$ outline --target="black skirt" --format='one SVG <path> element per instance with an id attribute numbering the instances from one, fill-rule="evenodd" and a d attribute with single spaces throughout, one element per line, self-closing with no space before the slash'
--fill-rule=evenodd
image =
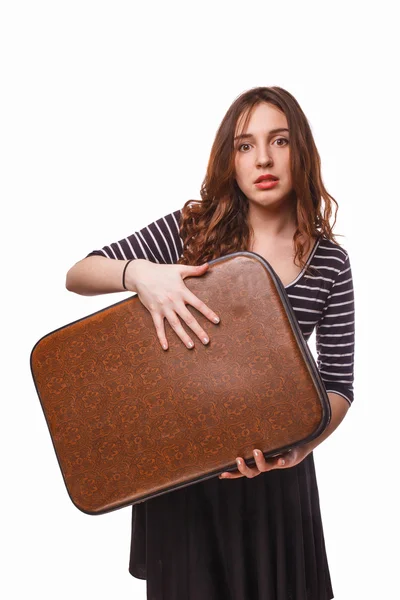
<path id="1" fill-rule="evenodd" d="M 147 580 L 147 600 L 329 600 L 334 598 L 326 554 L 313 452 L 299 464 L 290 468 L 272 470 L 251 479 L 244 477 L 232 480 L 214 478 L 167 493 L 132 507 L 132 532 L 129 571 L 134 577 Z"/>

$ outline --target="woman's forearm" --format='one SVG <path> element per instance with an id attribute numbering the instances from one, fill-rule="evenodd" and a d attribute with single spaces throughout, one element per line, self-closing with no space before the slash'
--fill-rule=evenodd
<path id="1" fill-rule="evenodd" d="M 330 423 L 320 436 L 316 438 L 307 444 L 307 446 L 310 450 L 314 450 L 319 444 L 332 434 L 335 429 L 337 428 L 344 418 L 350 406 L 346 399 L 342 396 L 338 394 L 329 392 L 328 397 L 330 402 L 332 414 Z"/>
<path id="2" fill-rule="evenodd" d="M 71 291 L 81 295 L 90 296 L 125 291 L 122 284 L 122 276 L 124 267 L 128 261 L 124 260 L 119 260 L 98 256 L 89 256 L 75 264 L 68 272 L 66 276 L 66 288 Z M 134 271 L 134 263 L 137 261 L 145 262 L 144 259 L 136 259 L 128 265 L 129 272 L 130 291 L 136 292 L 132 275 L 132 271 Z"/>

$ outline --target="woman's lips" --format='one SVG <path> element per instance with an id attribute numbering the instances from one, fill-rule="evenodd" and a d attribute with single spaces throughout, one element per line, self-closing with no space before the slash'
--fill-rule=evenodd
<path id="1" fill-rule="evenodd" d="M 255 184 L 255 186 L 259 189 L 268 189 L 272 188 L 276 185 L 278 184 L 279 180 L 264 180 L 260 182 Z"/>

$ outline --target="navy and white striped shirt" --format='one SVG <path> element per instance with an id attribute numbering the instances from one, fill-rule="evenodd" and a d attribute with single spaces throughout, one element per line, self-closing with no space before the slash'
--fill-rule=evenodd
<path id="1" fill-rule="evenodd" d="M 354 378 L 355 316 L 354 293 L 351 266 L 348 253 L 343 247 L 323 237 L 317 240 L 308 259 L 307 264 L 315 268 L 312 275 L 305 272 L 305 268 L 301 271 L 294 281 L 284 287 L 288 296 L 304 337 L 307 342 L 315 328 L 316 335 L 317 365 L 327 392 L 334 392 L 345 398 L 351 406 L 354 398 L 353 382 Z M 173 264 L 180 259 L 183 249 L 183 242 L 179 235 L 179 227 L 182 210 L 178 209 L 119 241 L 90 252 L 87 256 L 98 255 L 113 259 L 126 260 L 134 258 L 146 259 L 156 263 Z"/>

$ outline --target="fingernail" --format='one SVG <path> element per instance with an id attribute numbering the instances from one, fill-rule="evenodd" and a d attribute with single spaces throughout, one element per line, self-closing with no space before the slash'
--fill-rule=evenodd
<path id="1" fill-rule="evenodd" d="M 254 452 L 255 456 L 259 456 L 260 455 L 260 451 L 256 450 L 254 450 Z"/>
<path id="2" fill-rule="evenodd" d="M 280 461 L 279 461 L 282 466 L 285 464 L 285 460 L 284 459 L 280 459 Z"/>
<path id="3" fill-rule="evenodd" d="M 167 344 L 163 343 L 162 346 L 162 347 L 165 351 L 167 348 Z"/>
<path id="4" fill-rule="evenodd" d="M 217 317 L 214 317 L 213 319 L 214 323 L 219 323 L 220 321 L 221 320 Z"/>
<path id="5" fill-rule="evenodd" d="M 192 348 L 194 345 L 194 343 L 190 341 L 191 342 L 188 342 L 187 346 L 188 348 Z"/>
<path id="6" fill-rule="evenodd" d="M 202 340 L 204 344 L 207 344 L 209 341 L 210 340 L 206 337 L 205 336 Z"/>
<path id="7" fill-rule="evenodd" d="M 236 462 L 239 467 L 241 464 L 241 460 L 237 459 Z"/>

